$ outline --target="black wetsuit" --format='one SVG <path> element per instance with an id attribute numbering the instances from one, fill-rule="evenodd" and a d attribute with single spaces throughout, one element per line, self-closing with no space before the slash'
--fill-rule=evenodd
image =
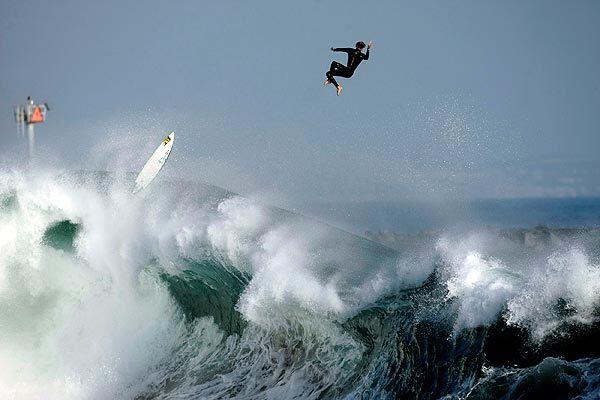
<path id="1" fill-rule="evenodd" d="M 350 78 L 360 63 L 364 60 L 369 60 L 369 48 L 364 54 L 359 50 L 355 48 L 334 48 L 331 50 L 338 52 L 344 52 L 348 54 L 348 61 L 346 66 L 338 62 L 334 61 L 331 63 L 330 70 L 326 74 L 328 80 L 337 88 L 338 84 L 334 77 L 334 76 L 338 76 L 346 78 Z"/>

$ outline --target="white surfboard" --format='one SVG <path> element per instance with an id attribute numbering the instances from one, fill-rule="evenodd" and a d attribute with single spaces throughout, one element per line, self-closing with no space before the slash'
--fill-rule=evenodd
<path id="1" fill-rule="evenodd" d="M 134 194 L 147 187 L 161 170 L 170 154 L 174 141 L 174 132 L 171 132 L 162 142 L 146 163 L 137 177 L 135 181 L 135 187 L 133 191 Z"/>

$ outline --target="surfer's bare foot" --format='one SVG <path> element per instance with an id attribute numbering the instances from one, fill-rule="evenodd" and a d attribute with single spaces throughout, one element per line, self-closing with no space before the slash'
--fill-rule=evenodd
<path id="1" fill-rule="evenodd" d="M 337 96 L 340 96 L 342 91 L 342 87 L 340 84 L 337 88 Z"/>
<path id="2" fill-rule="evenodd" d="M 328 79 L 326 79 L 323 84 L 323 86 L 326 86 L 332 82 Z"/>

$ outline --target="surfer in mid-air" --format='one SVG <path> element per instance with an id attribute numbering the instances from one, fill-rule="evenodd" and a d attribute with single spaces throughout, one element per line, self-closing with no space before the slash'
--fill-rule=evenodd
<path id="1" fill-rule="evenodd" d="M 332 51 L 337 52 L 344 52 L 348 54 L 348 61 L 346 66 L 336 61 L 331 62 L 330 70 L 325 74 L 327 78 L 324 83 L 325 86 L 331 83 L 335 86 L 338 97 L 342 91 L 342 86 L 338 84 L 334 77 L 335 76 L 349 78 L 353 76 L 354 72 L 360 63 L 364 60 L 369 60 L 369 51 L 372 45 L 372 41 L 371 40 L 367 46 L 364 42 L 360 41 L 356 43 L 355 48 L 331 48 Z M 362 53 L 362 49 L 367 48 L 366 53 Z"/>

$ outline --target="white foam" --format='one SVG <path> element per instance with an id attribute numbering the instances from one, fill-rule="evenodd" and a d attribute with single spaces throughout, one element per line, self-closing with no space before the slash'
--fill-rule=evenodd
<path id="1" fill-rule="evenodd" d="M 562 252 L 554 252 L 548 256 L 542 268 L 538 267 L 532 270 L 532 279 L 528 279 L 520 292 L 508 301 L 507 322 L 528 327 L 535 338 L 541 338 L 554 329 L 565 319 L 577 320 L 582 323 L 593 323 L 595 307 L 600 304 L 600 265 L 593 265 L 582 249 L 574 247 Z M 557 317 L 555 307 L 559 299 L 564 300 L 573 312 L 572 316 L 565 318 Z"/>
<path id="2" fill-rule="evenodd" d="M 139 232 L 132 232 L 128 224 L 136 226 L 134 216 L 110 211 L 114 205 L 92 191 L 56 182 L 46 176 L 18 177 L 7 183 L 18 196 L 17 207 L 0 214 L 0 327 L 0 398 L 44 398 L 48 399 L 118 397 L 129 390 L 135 390 L 135 382 L 143 377 L 149 367 L 161 361 L 174 345 L 173 340 L 181 329 L 181 318 L 167 291 L 151 270 L 144 270 L 128 252 L 132 245 L 130 236 L 135 238 Z M 44 231 L 51 223 L 63 219 L 82 221 L 85 227 L 78 244 L 76 257 L 45 246 L 41 242 Z"/>
<path id="3" fill-rule="evenodd" d="M 500 238 L 491 233 L 473 232 L 459 237 L 444 237 L 438 243 L 437 248 L 446 266 L 442 273 L 447 285 L 449 298 L 457 298 L 459 305 L 459 326 L 474 327 L 492 323 L 503 311 L 507 323 L 527 327 L 535 339 L 541 339 L 563 322 L 569 319 L 585 323 L 593 322 L 595 308 L 600 301 L 600 265 L 593 264 L 584 250 L 576 245 L 555 248 L 547 247 L 536 249 Z M 554 309 L 559 301 L 564 301 L 572 311 L 571 317 L 562 315 Z"/>

